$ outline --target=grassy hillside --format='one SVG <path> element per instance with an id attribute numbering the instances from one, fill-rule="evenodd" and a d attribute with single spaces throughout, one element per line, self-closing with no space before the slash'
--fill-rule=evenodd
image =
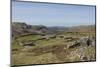
<path id="1" fill-rule="evenodd" d="M 40 26 L 30 25 L 32 26 L 22 23 L 14 23 L 12 32 L 14 36 L 12 38 L 12 65 L 18 65 L 35 64 L 40 64 L 57 63 L 71 62 L 84 61 L 94 61 L 96 60 L 95 51 L 96 50 L 95 47 L 95 29 L 94 25 L 92 26 L 86 26 L 80 27 L 80 26 L 68 28 L 63 28 L 59 29 L 60 27 L 56 29 L 53 29 L 54 27 L 52 29 L 45 26 Z M 27 33 L 26 31 L 27 29 Z M 54 32 L 55 31 L 57 32 Z"/>

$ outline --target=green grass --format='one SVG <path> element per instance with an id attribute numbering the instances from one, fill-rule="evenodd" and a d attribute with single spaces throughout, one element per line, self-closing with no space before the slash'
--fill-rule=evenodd
<path id="1" fill-rule="evenodd" d="M 39 36 L 41 35 L 29 35 L 27 36 L 20 37 L 17 39 L 21 41 L 26 40 L 24 41 L 31 40 L 35 40 L 41 37 Z"/>
<path id="2" fill-rule="evenodd" d="M 38 35 L 27 35 L 29 36 L 25 36 L 17 38 L 18 39 L 17 40 L 22 41 L 35 40 L 41 37 Z M 12 42 L 12 49 L 20 49 L 24 47 L 22 46 L 20 46 L 17 41 L 16 42 L 16 39 L 13 39 Z"/>
<path id="3" fill-rule="evenodd" d="M 17 40 L 13 40 L 12 45 L 12 49 L 21 49 L 23 47 L 19 45 L 16 41 Z"/>
<path id="4" fill-rule="evenodd" d="M 60 43 L 64 40 L 56 38 L 55 38 L 54 39 L 46 40 L 41 40 L 37 41 L 39 47 L 40 45 L 40 47 L 43 46 L 47 46 L 51 45 L 51 46 L 55 44 Z"/>

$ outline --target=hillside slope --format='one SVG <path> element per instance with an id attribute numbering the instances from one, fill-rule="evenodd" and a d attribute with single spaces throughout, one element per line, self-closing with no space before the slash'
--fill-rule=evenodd
<path id="1" fill-rule="evenodd" d="M 48 27 L 41 25 L 29 25 L 25 23 L 13 22 L 12 25 L 12 36 L 16 36 L 28 34 L 41 34 L 39 35 L 44 34 L 52 34 L 53 32 L 53 34 L 61 32 L 61 33 L 66 32 L 95 32 L 95 25 L 84 25 L 80 26 L 66 27 L 62 27 L 58 26 L 52 27 Z"/>

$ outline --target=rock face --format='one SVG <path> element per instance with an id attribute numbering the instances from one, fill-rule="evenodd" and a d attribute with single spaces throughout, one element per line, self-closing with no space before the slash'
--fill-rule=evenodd
<path id="1" fill-rule="evenodd" d="M 13 22 L 12 25 L 12 36 L 17 36 L 30 34 L 34 34 L 38 35 L 36 34 L 42 35 L 43 34 L 50 33 L 52 32 L 48 30 L 48 28 L 42 25 L 37 26 L 35 25 L 28 25 L 24 23 Z"/>
<path id="2" fill-rule="evenodd" d="M 74 42 L 73 43 L 70 47 L 69 45 L 69 48 L 73 48 L 81 46 L 95 46 L 95 39 L 92 38 L 94 37 L 83 37 L 85 38 L 81 38 Z"/>

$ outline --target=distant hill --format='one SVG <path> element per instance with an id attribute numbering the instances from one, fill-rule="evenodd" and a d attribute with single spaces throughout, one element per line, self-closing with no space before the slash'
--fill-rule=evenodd
<path id="1" fill-rule="evenodd" d="M 69 27 L 68 31 L 75 32 L 95 32 L 95 25 L 81 25 L 79 26 Z"/>
<path id="2" fill-rule="evenodd" d="M 52 34 L 62 32 L 60 33 L 67 32 L 95 32 L 95 25 L 84 25 L 80 26 L 66 27 L 62 27 L 58 26 L 52 27 L 48 27 L 41 25 L 29 25 L 25 23 L 13 22 L 12 23 L 12 36 L 17 36 L 31 34 L 40 34 L 38 35 L 43 34 Z"/>

